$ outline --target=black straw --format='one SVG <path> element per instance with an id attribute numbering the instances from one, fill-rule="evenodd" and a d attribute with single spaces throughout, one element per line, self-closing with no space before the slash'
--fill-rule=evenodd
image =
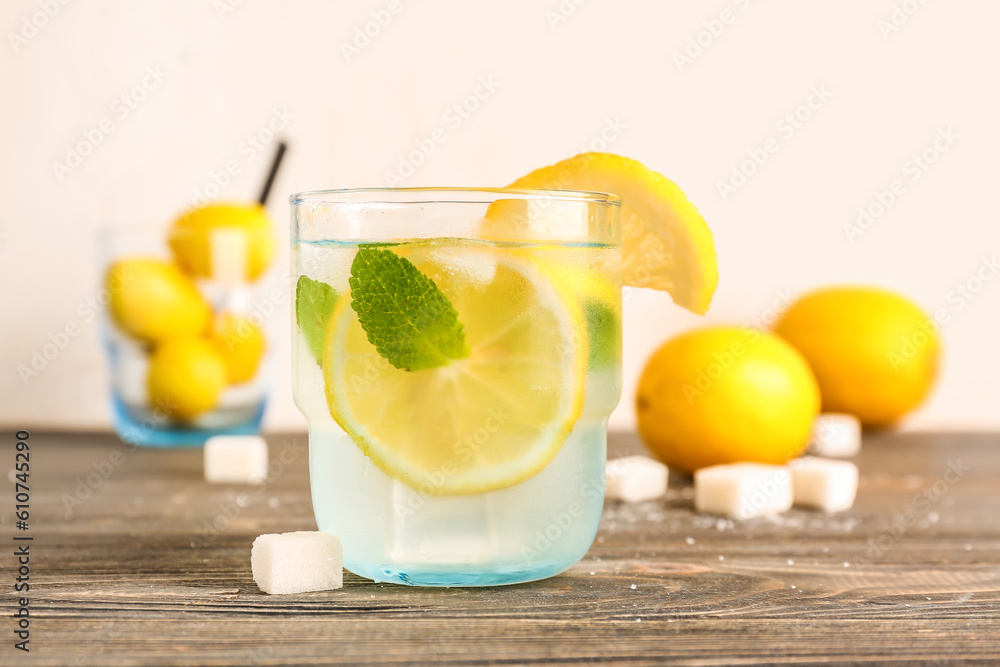
<path id="1" fill-rule="evenodd" d="M 285 142 L 280 142 L 278 146 L 277 152 L 273 160 L 267 179 L 264 185 L 258 201 L 261 206 L 265 206 L 271 189 L 286 150 L 287 146 Z"/>

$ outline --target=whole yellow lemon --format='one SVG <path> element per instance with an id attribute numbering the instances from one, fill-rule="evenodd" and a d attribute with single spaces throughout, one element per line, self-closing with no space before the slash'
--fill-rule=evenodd
<path id="1" fill-rule="evenodd" d="M 226 366 L 228 382 L 232 384 L 247 382 L 255 376 L 266 349 L 266 338 L 262 329 L 245 317 L 227 312 L 218 318 L 214 324 L 210 338 Z"/>
<path id="2" fill-rule="evenodd" d="M 819 388 L 806 360 L 788 343 L 771 333 L 740 327 L 712 327 L 682 334 L 661 346 L 648 361 L 639 380 L 636 400 L 639 432 L 646 445 L 668 465 L 687 472 L 711 465 L 744 461 L 782 464 L 799 454 L 807 446 L 812 427 L 820 406 Z"/>
<path id="3" fill-rule="evenodd" d="M 174 224 L 169 235 L 169 244 L 179 265 L 193 276 L 210 278 L 213 274 L 212 236 L 215 230 L 230 230 L 242 233 L 245 238 L 237 248 L 246 252 L 245 264 L 247 280 L 254 280 L 264 273 L 272 261 L 275 251 L 275 242 L 272 226 L 264 208 L 259 205 L 211 204 L 182 215 Z"/>
<path id="4" fill-rule="evenodd" d="M 153 342 L 171 337 L 202 334 L 207 329 L 211 314 L 210 307 L 190 278 L 174 264 L 154 258 L 137 257 L 119 260 L 110 267 L 106 276 L 106 286 L 109 296 L 109 311 L 116 324 L 127 333 L 148 342 Z"/>
<path id="5" fill-rule="evenodd" d="M 882 426 L 891 424 L 918 406 L 928 395 L 937 373 L 940 345 L 937 325 L 912 302 L 894 293 L 880 289 L 861 287 L 835 287 L 812 292 L 796 301 L 776 323 L 774 330 L 802 352 L 811 365 L 819 383 L 824 411 L 851 413 L 867 425 Z"/>
<path id="6" fill-rule="evenodd" d="M 152 408 L 172 418 L 180 420 L 190 420 L 212 409 L 217 405 L 227 380 L 226 366 L 214 345 L 204 338 L 196 337 L 171 338 L 157 346 L 150 360 L 148 376 L 148 389 Z"/>

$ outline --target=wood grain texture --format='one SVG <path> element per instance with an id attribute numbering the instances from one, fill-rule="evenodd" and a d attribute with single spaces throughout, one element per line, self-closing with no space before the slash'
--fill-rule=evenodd
<path id="1" fill-rule="evenodd" d="M 264 488 L 203 483 L 200 450 L 132 450 L 111 436 L 32 434 L 31 654 L 14 651 L 11 618 L 4 620 L 0 664 L 77 665 L 494 664 L 681 664 L 788 663 L 974 664 L 1000 661 L 1000 438 L 993 435 L 900 434 L 868 437 L 858 462 L 863 474 L 857 505 L 850 512 L 833 516 L 795 510 L 781 517 L 737 523 L 692 513 L 690 480 L 674 476 L 666 500 L 636 505 L 606 503 L 600 534 L 585 560 L 560 577 L 526 585 L 477 589 L 420 589 L 374 583 L 347 573 L 342 591 L 271 597 L 259 592 L 250 575 L 249 548 L 258 533 L 315 529 L 308 490 L 306 440 L 304 435 L 270 437 L 273 477 Z M 12 609 L 13 549 L 4 548 L 0 562 L 7 609 Z M 0 518 L 8 545 L 14 532 L 12 485 Z M 641 448 L 633 436 L 613 436 L 612 451 L 621 454 Z M 14 438 L 8 433 L 4 468 L 12 467 Z M 66 499 L 91 492 L 77 504 Z"/>

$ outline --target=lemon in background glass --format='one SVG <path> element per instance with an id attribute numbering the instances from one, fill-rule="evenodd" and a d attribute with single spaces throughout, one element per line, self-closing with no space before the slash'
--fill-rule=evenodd
<path id="1" fill-rule="evenodd" d="M 271 224 L 264 208 L 258 204 L 247 205 L 231 204 L 212 204 L 183 214 L 174 224 L 169 235 L 169 243 L 178 264 L 190 274 L 196 277 L 211 278 L 213 274 L 212 234 L 217 230 L 237 230 L 245 235 L 245 243 L 239 245 L 246 251 L 246 279 L 252 281 L 261 276 L 272 262 L 275 252 L 275 241 Z"/>
<path id="2" fill-rule="evenodd" d="M 210 339 L 224 362 L 227 374 L 227 379 L 230 384 L 237 384 L 249 381 L 255 376 L 266 349 L 266 338 L 262 328 L 245 317 L 226 312 L 218 317 L 213 325 Z"/>
<path id="3" fill-rule="evenodd" d="M 158 345 L 151 356 L 148 378 L 148 388 L 152 409 L 179 420 L 190 420 L 213 409 L 217 404 L 227 382 L 226 364 L 214 345 L 203 337 L 179 337 L 167 340 Z"/>
<path id="4" fill-rule="evenodd" d="M 669 466 L 688 472 L 711 465 L 746 461 L 781 465 L 804 451 L 820 406 L 819 387 L 805 358 L 785 340 L 771 333 L 740 327 L 713 327 L 689 332 L 669 340 L 654 353 L 645 366 L 638 383 L 637 398 L 638 430 L 646 445 Z"/>
<path id="5" fill-rule="evenodd" d="M 174 264 L 154 258 L 137 257 L 119 260 L 110 267 L 106 277 L 106 287 L 110 296 L 109 307 L 112 318 L 123 331 L 146 342 L 154 342 L 171 337 L 202 334 L 206 331 L 211 317 L 210 307 L 191 280 Z"/>
<path id="6" fill-rule="evenodd" d="M 810 363 L 819 383 L 824 411 L 849 413 L 858 417 L 865 425 L 882 426 L 892 424 L 921 404 L 930 391 L 937 374 L 940 343 L 937 325 L 918 307 L 905 298 L 886 290 L 864 287 L 831 287 L 807 294 L 794 303 L 775 324 L 774 331 L 786 339 L 800 351 Z"/>

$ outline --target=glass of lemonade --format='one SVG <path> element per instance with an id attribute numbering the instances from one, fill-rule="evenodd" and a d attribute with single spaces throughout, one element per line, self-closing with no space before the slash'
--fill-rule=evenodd
<path id="1" fill-rule="evenodd" d="M 160 447 L 199 446 L 214 435 L 258 434 L 271 384 L 270 314 L 277 310 L 274 295 L 282 295 L 267 278 L 230 284 L 216 280 L 197 279 L 183 272 L 174 259 L 162 232 L 149 230 L 105 229 L 99 241 L 102 288 L 92 310 L 101 312 L 101 331 L 109 365 L 113 427 L 124 442 L 136 445 Z M 158 396 L 150 389 L 151 376 L 155 367 L 171 367 L 167 378 L 160 372 L 160 386 L 169 385 L 170 393 Z M 171 343 L 174 350 L 172 358 L 156 358 Z"/>
<path id="2" fill-rule="evenodd" d="M 294 400 L 309 422 L 311 495 L 319 529 L 337 535 L 343 543 L 346 569 L 378 581 L 431 586 L 474 586 L 518 583 L 553 576 L 581 560 L 595 537 L 603 505 L 607 420 L 621 393 L 621 227 L 619 202 L 613 195 L 574 191 L 446 188 L 341 190 L 301 193 L 291 197 L 295 313 L 293 350 Z"/>

